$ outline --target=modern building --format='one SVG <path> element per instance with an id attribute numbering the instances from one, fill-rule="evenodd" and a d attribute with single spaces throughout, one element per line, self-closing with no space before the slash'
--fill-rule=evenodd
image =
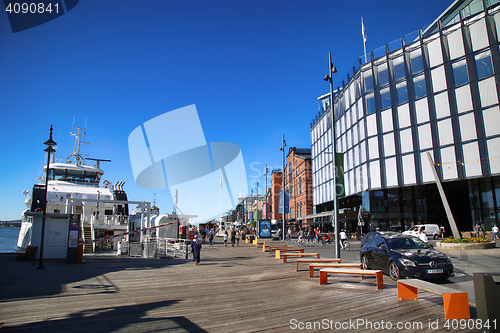
<path id="1" fill-rule="evenodd" d="M 302 219 L 302 217 L 313 214 L 312 185 L 311 152 L 311 148 L 302 148 L 290 147 L 289 151 L 286 157 L 286 163 L 284 173 L 285 190 L 288 191 L 289 205 L 289 210 L 285 214 L 286 222 L 295 226 L 294 229 L 306 227 L 312 223 L 314 219 Z"/>
<path id="2" fill-rule="evenodd" d="M 444 225 L 449 234 L 450 229 L 432 170 L 436 169 L 460 231 L 471 230 L 477 221 L 487 230 L 500 222 L 500 112 L 499 104 L 500 78 L 500 0 L 457 0 L 428 27 L 389 43 L 358 60 L 334 93 L 334 112 L 337 152 L 344 153 L 344 162 L 339 172 L 344 175 L 345 197 L 339 200 L 340 220 L 351 231 L 358 230 L 357 216 L 360 209 L 365 223 L 364 232 L 377 228 L 384 230 L 392 227 L 406 229 L 416 223 L 435 223 Z M 328 94 L 319 97 L 320 111 L 311 125 L 313 188 L 313 201 L 316 216 L 333 209 L 331 108 Z M 330 216 L 316 218 L 316 223 L 330 221 Z"/>

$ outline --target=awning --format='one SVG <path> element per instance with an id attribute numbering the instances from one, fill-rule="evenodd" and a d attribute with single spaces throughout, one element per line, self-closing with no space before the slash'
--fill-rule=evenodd
<path id="1" fill-rule="evenodd" d="M 304 216 L 296 218 L 296 220 L 302 220 L 315 218 L 327 216 L 332 216 L 333 212 L 334 211 L 329 211 L 325 212 L 314 214 Z M 344 209 L 339 209 L 339 214 L 343 214 L 344 213 Z"/>

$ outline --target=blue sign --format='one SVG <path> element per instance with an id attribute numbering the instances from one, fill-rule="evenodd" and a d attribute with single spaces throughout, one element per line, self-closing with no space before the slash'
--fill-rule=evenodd
<path id="1" fill-rule="evenodd" d="M 285 213 L 288 214 L 289 212 L 289 191 L 287 190 L 285 190 Z M 282 190 L 280 190 L 279 193 L 279 213 L 283 213 L 283 207 Z"/>
<path id="2" fill-rule="evenodd" d="M 271 221 L 269 220 L 263 220 L 259 221 L 259 237 L 271 237 Z"/>

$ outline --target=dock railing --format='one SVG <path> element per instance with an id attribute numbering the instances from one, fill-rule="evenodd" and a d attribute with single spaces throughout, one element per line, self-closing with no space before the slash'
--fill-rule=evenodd
<path id="1" fill-rule="evenodd" d="M 128 252 L 130 257 L 139 257 L 146 258 L 163 259 L 168 257 L 188 259 L 189 252 L 189 246 L 190 240 L 183 239 L 162 238 L 158 239 L 152 239 L 142 242 L 144 243 L 136 242 L 130 243 L 128 246 Z"/>

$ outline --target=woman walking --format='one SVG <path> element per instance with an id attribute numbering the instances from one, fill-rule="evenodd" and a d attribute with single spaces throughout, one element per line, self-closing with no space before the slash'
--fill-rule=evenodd
<path id="1" fill-rule="evenodd" d="M 198 238 L 198 235 L 195 235 L 194 238 L 191 243 L 192 250 L 193 256 L 193 260 L 196 266 L 197 265 L 200 263 L 200 252 L 202 247 L 201 242 Z"/>

